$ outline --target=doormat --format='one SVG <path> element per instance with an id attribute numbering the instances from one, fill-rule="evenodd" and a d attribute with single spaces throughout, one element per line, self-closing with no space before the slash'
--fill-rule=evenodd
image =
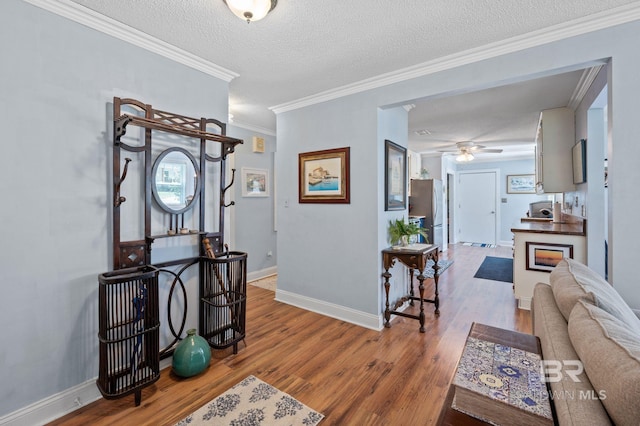
<path id="1" fill-rule="evenodd" d="M 496 248 L 496 244 L 476 243 L 465 242 L 461 244 L 465 246 L 479 247 L 492 248 Z"/>
<path id="2" fill-rule="evenodd" d="M 298 401 L 294 398 L 253 376 L 248 377 L 179 422 L 174 426 L 199 425 L 232 425 L 236 426 L 263 425 L 317 425 L 325 416 L 313 410 Z"/>
<path id="3" fill-rule="evenodd" d="M 513 283 L 513 258 L 506 258 L 486 256 L 480 267 L 473 277 L 478 278 Z"/>

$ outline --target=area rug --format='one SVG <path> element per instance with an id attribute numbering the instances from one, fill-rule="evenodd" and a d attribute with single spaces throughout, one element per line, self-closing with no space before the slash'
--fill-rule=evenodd
<path id="1" fill-rule="evenodd" d="M 496 248 L 496 246 L 495 244 L 477 243 L 466 242 L 461 244 L 465 246 L 479 247 L 492 248 Z"/>
<path id="2" fill-rule="evenodd" d="M 439 270 L 438 268 L 438 277 L 448 268 L 453 264 L 453 260 L 446 260 L 442 259 L 438 261 Z M 429 259 L 425 268 L 423 275 L 427 278 L 433 278 L 433 266 L 435 262 L 433 260 Z"/>
<path id="3" fill-rule="evenodd" d="M 486 256 L 480 267 L 473 277 L 478 278 L 513 283 L 513 258 L 506 258 Z"/>
<path id="4" fill-rule="evenodd" d="M 248 284 L 275 292 L 276 291 L 277 279 L 277 275 L 273 275 L 268 277 L 249 282 Z"/>
<path id="5" fill-rule="evenodd" d="M 313 410 L 298 401 L 294 398 L 253 376 L 248 377 L 176 424 L 176 426 L 195 425 L 227 425 L 231 426 L 286 425 L 317 425 L 325 416 Z"/>

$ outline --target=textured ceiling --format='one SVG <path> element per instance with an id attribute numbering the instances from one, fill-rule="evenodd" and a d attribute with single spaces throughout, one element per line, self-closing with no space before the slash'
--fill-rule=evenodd
<path id="1" fill-rule="evenodd" d="M 235 122 L 275 131 L 275 114 L 268 108 L 449 55 L 591 15 L 621 6 L 640 2 L 625 0 L 444 0 L 279 0 L 278 5 L 265 19 L 249 24 L 235 17 L 221 0 L 71 0 L 77 3 L 239 74 L 230 84 L 230 109 Z M 412 118 L 419 115 L 422 104 L 417 102 L 418 107 L 412 111 Z M 486 133 L 486 129 L 475 132 L 481 134 Z M 433 122 L 424 125 L 433 127 Z"/>

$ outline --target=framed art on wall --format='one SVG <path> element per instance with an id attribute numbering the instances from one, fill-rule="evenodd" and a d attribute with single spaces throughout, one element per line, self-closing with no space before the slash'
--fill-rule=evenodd
<path id="1" fill-rule="evenodd" d="M 242 168 L 242 197 L 265 197 L 269 196 L 269 171 L 265 169 Z"/>
<path id="2" fill-rule="evenodd" d="M 402 210 L 406 209 L 407 187 L 407 149 L 389 140 L 385 140 L 385 211 Z"/>
<path id="3" fill-rule="evenodd" d="M 580 184 L 586 182 L 586 139 L 580 139 L 572 148 L 572 158 L 573 180 L 573 184 Z"/>
<path id="4" fill-rule="evenodd" d="M 299 203 L 339 203 L 346 204 L 350 203 L 350 147 L 332 149 L 299 154 Z"/>
<path id="5" fill-rule="evenodd" d="M 507 175 L 507 194 L 535 194 L 535 174 L 526 175 Z"/>
<path id="6" fill-rule="evenodd" d="M 573 245 L 546 243 L 526 242 L 526 269 L 547 272 L 551 272 L 560 261 L 564 258 L 573 258 Z"/>

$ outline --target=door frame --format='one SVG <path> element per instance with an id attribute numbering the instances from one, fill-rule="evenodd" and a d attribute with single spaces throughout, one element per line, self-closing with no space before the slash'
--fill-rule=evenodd
<path id="1" fill-rule="evenodd" d="M 490 173 L 495 173 L 495 209 L 494 244 L 498 245 L 499 241 L 498 235 L 499 235 L 501 221 L 500 214 L 500 195 L 501 197 L 500 188 L 501 176 L 500 169 L 490 168 L 492 169 L 476 169 L 456 171 L 455 176 L 457 188 L 454 194 L 455 204 L 454 214 L 456 217 L 456 227 L 460 220 L 461 216 L 459 195 L 460 193 L 460 175 L 467 174 Z M 454 236 L 455 240 L 454 243 L 459 243 L 459 231 L 458 233 L 454 227 Z"/>

